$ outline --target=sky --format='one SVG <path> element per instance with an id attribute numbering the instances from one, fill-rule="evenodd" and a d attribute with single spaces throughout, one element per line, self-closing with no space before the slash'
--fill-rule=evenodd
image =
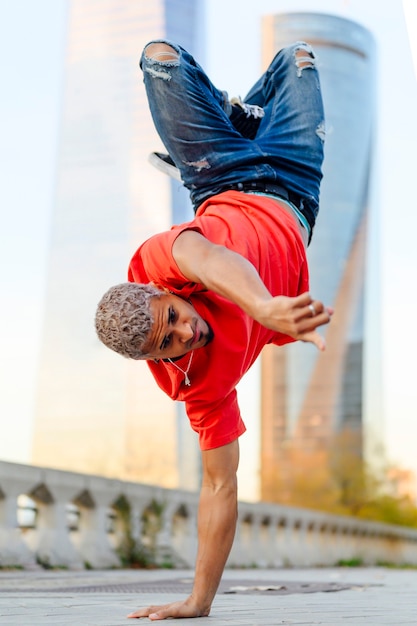
<path id="1" fill-rule="evenodd" d="M 62 95 L 65 36 L 66 2 L 62 0 L 12 0 L 0 0 L 0 57 L 2 80 L 0 86 L 0 205 L 1 225 L 0 268 L 0 307 L 1 313 L 0 336 L 1 353 L 0 368 L 0 459 L 26 462 L 29 457 L 43 309 L 50 228 L 53 204 L 55 164 L 58 147 L 59 118 Z"/>
<path id="2" fill-rule="evenodd" d="M 417 384 L 415 380 L 417 352 L 417 297 L 415 273 L 417 266 L 417 201 L 414 196 L 417 132 L 417 6 L 414 0 L 402 0 L 257 0 L 209 0 L 206 12 L 206 29 L 211 35 L 207 43 L 206 67 L 215 85 L 227 84 L 228 93 L 244 94 L 259 73 L 260 51 L 259 15 L 282 11 L 318 11 L 336 14 L 358 21 L 373 32 L 378 46 L 378 133 L 374 158 L 374 178 L 368 284 L 371 301 L 367 311 L 367 330 L 370 346 L 367 358 L 371 408 L 381 407 L 389 456 L 397 463 L 417 469 Z M 0 459 L 21 462 L 29 462 L 47 267 L 63 91 L 67 6 L 66 0 L 0 0 L 0 47 L 2 74 L 0 89 L 0 207 L 1 214 L 0 283 L 1 322 L 0 327 Z M 236 55 L 237 50 L 241 59 L 241 72 L 228 62 L 228 55 Z M 373 377 L 373 371 L 380 371 L 382 375 Z"/>

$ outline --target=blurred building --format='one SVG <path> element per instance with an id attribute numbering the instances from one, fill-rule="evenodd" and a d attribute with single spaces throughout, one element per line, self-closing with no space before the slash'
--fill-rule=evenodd
<path id="1" fill-rule="evenodd" d="M 155 385 L 146 364 L 126 360 L 104 348 L 95 337 L 93 320 L 98 300 L 110 286 L 126 280 L 128 260 L 141 241 L 156 232 L 168 228 L 172 222 L 172 196 L 176 206 L 188 207 L 187 202 L 178 202 L 182 192 L 147 163 L 148 152 L 162 147 L 152 124 L 138 63 L 143 46 L 152 38 L 168 37 L 193 50 L 202 45 L 200 0 L 155 0 L 151 2 L 124 0 L 71 0 L 69 4 L 68 33 L 61 132 L 56 179 L 55 208 L 50 250 L 50 257 L 33 448 L 33 463 L 173 486 L 185 481 L 195 457 L 191 455 L 187 466 L 179 461 L 177 442 L 193 434 L 182 435 L 185 418 L 181 406 L 176 407 Z"/>
<path id="2" fill-rule="evenodd" d="M 371 33 L 358 24 L 340 17 L 315 13 L 292 13 L 265 17 L 263 24 L 265 66 L 276 50 L 294 41 L 305 40 L 312 44 L 316 53 L 324 100 L 327 132 L 325 147 L 324 177 L 321 192 L 321 207 L 312 244 L 308 251 L 311 277 L 311 291 L 314 296 L 335 307 L 336 313 L 330 325 L 324 331 L 328 346 L 325 353 L 320 353 L 313 347 L 297 343 L 278 350 L 267 348 L 262 358 L 261 481 L 261 493 L 264 500 L 275 495 L 276 478 L 292 471 L 291 464 L 305 454 L 316 454 L 317 458 L 332 445 L 336 434 L 345 431 L 356 434 L 359 455 L 362 446 L 364 327 L 363 320 L 364 302 L 365 252 L 369 177 L 375 109 L 375 47 Z"/>

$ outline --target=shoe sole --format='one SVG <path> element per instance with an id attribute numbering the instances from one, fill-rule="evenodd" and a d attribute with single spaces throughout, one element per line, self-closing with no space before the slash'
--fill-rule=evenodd
<path id="1" fill-rule="evenodd" d="M 154 153 L 150 153 L 148 157 L 148 161 L 157 169 L 174 179 L 182 183 L 181 176 L 179 170 L 175 167 L 166 162 L 162 159 L 158 157 L 158 155 Z"/>

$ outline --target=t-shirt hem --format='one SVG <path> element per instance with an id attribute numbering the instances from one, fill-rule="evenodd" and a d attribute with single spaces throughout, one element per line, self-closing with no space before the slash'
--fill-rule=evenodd
<path id="1" fill-rule="evenodd" d="M 220 438 L 216 437 L 216 442 L 211 442 L 209 441 L 205 443 L 200 443 L 200 447 L 201 451 L 205 451 L 218 448 L 227 445 L 231 443 L 237 439 L 246 432 L 246 428 L 243 424 L 240 428 L 232 433 L 229 433 L 223 437 Z"/>

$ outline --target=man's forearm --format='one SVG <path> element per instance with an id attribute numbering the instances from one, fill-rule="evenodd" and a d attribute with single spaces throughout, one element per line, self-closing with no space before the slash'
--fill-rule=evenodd
<path id="1" fill-rule="evenodd" d="M 218 489 L 203 485 L 200 498 L 198 526 L 198 549 L 194 584 L 192 596 L 197 605 L 203 607 L 203 613 L 209 611 L 220 581 L 234 539 L 237 516 L 237 484 L 224 486 Z"/>
<path id="2" fill-rule="evenodd" d="M 226 298 L 239 306 L 245 313 L 264 326 L 276 332 L 288 335 L 295 339 L 312 342 L 320 349 L 324 349 L 324 342 L 316 330 L 317 326 L 329 323 L 333 311 L 321 302 L 312 299 L 309 293 L 291 297 L 281 294 L 273 296 L 266 287 L 253 264 L 239 254 L 224 247 L 212 243 L 195 231 L 183 231 L 175 241 L 172 249 L 174 258 L 185 277 L 192 282 L 203 284 L 206 288 Z"/>
<path id="3" fill-rule="evenodd" d="M 272 296 L 262 281 L 255 267 L 241 255 L 222 246 L 213 244 L 198 233 L 191 231 L 186 231 L 179 236 L 173 245 L 173 255 L 182 272 L 191 280 L 202 284 L 208 289 L 230 300 L 242 308 L 247 314 L 256 319 L 262 303 L 271 299 Z"/>

